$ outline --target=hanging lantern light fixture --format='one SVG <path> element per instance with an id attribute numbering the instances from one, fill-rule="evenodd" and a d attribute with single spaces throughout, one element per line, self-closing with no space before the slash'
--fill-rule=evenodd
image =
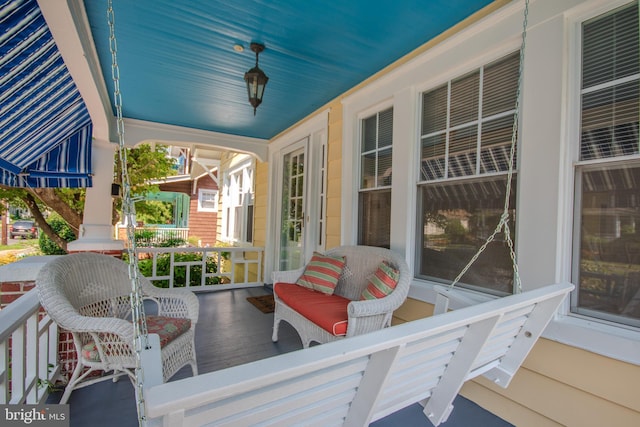
<path id="1" fill-rule="evenodd" d="M 248 96 L 250 104 L 254 107 L 254 115 L 255 116 L 257 107 L 261 104 L 265 87 L 268 81 L 268 77 L 266 75 L 258 66 L 258 55 L 265 49 L 264 45 L 257 43 L 251 43 L 250 46 L 251 50 L 256 53 L 256 60 L 255 67 L 252 68 L 245 73 L 244 78 L 247 85 Z"/>

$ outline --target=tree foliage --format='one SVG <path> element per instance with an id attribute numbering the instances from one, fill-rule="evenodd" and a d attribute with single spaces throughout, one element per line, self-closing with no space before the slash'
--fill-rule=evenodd
<path id="1" fill-rule="evenodd" d="M 22 189 L 0 186 L 0 199 L 4 200 L 6 205 L 25 207 L 30 210 L 36 222 L 46 236 L 66 252 L 67 239 L 61 236 L 46 220 L 45 216 L 48 211 L 54 211 L 68 224 L 76 239 L 83 220 L 83 215 L 86 193 L 86 189 L 69 189 L 35 188 Z M 158 186 L 149 182 L 176 174 L 174 167 L 175 159 L 167 156 L 166 146 L 160 145 L 151 146 L 145 144 L 134 148 L 127 148 L 127 155 L 128 173 L 131 185 L 132 195 L 143 196 L 152 191 L 158 191 Z M 121 174 L 122 166 L 117 151 L 114 160 L 114 168 L 115 182 L 121 184 Z M 119 212 L 121 208 L 122 199 L 113 199 L 112 220 L 113 225 L 119 220 Z M 137 203 L 136 208 L 142 211 L 146 210 L 143 203 Z"/>
<path id="2" fill-rule="evenodd" d="M 175 168 L 176 163 L 175 159 L 167 156 L 166 146 L 160 145 L 151 146 L 146 144 L 133 148 L 127 148 L 127 163 L 132 195 L 145 197 L 149 192 L 158 192 L 160 187 L 152 181 L 177 174 Z M 136 213 L 142 219 L 160 217 L 154 222 L 163 224 L 167 218 L 166 209 L 161 209 L 157 204 L 146 201 L 136 202 Z M 122 185 L 121 178 L 122 174 L 121 163 L 117 152 L 115 158 L 115 172 L 117 177 L 115 182 Z M 117 223 L 119 219 L 118 213 L 123 205 L 121 199 L 116 199 L 114 206 L 113 224 Z"/>
<path id="3" fill-rule="evenodd" d="M 173 219 L 173 203 L 156 200 L 146 200 L 136 203 L 136 219 L 146 224 L 163 224 L 172 223 Z"/>
<path id="4" fill-rule="evenodd" d="M 47 222 L 55 232 L 56 234 L 67 242 L 74 240 L 76 237 L 73 231 L 65 220 L 57 214 L 54 213 L 47 218 Z M 58 255 L 66 253 L 66 249 L 62 248 L 47 235 L 42 232 L 39 237 L 39 246 L 42 253 L 46 255 Z"/>

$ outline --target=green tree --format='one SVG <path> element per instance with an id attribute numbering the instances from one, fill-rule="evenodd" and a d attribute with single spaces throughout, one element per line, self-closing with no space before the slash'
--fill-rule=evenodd
<path id="1" fill-rule="evenodd" d="M 83 220 L 83 214 L 86 190 L 79 189 L 30 188 L 24 189 L 0 186 L 0 198 L 8 204 L 27 207 L 31 212 L 42 232 L 58 246 L 66 252 L 67 240 L 59 235 L 46 220 L 44 213 L 51 210 L 56 213 L 68 224 L 76 239 Z M 175 160 L 167 156 L 166 147 L 161 145 L 142 145 L 134 148 L 127 148 L 127 154 L 128 172 L 131 183 L 132 195 L 142 196 L 151 191 L 158 191 L 158 186 L 148 183 L 155 179 L 160 179 L 175 174 L 174 166 Z M 112 224 L 118 223 L 122 200 L 114 199 L 112 211 Z M 115 161 L 116 182 L 120 183 L 121 169 L 118 153 L 115 154 Z"/>
<path id="2" fill-rule="evenodd" d="M 75 240 L 76 237 L 72 230 L 64 219 L 62 219 L 59 215 L 54 213 L 47 218 L 47 222 L 55 232 L 56 234 L 67 242 Z M 62 248 L 47 235 L 42 232 L 39 237 L 39 246 L 42 253 L 46 255 L 54 255 L 65 254 L 66 250 Z"/>
<path id="3" fill-rule="evenodd" d="M 169 202 L 165 202 L 157 200 L 144 200 L 136 203 L 136 219 L 146 224 L 163 224 L 172 223 L 173 219 L 173 204 Z"/>

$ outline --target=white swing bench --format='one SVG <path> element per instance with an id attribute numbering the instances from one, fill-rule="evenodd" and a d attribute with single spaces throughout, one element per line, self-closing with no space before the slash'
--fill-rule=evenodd
<path id="1" fill-rule="evenodd" d="M 565 297 L 574 287 L 570 284 L 556 284 L 520 294 L 502 298 L 347 339 L 169 383 L 145 388 L 146 417 L 149 425 L 182 426 L 212 425 L 217 426 L 364 426 L 417 402 L 423 405 L 426 416 L 435 427 L 446 421 L 453 408 L 452 403 L 465 381 L 483 375 L 503 387 L 507 386 Z"/>

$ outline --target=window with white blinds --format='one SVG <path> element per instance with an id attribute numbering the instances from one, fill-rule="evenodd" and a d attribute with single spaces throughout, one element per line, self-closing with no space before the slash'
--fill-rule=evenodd
<path id="1" fill-rule="evenodd" d="M 361 158 L 360 187 L 358 205 L 358 244 L 388 248 L 390 244 L 391 205 L 392 163 L 393 139 L 393 108 L 388 108 L 364 119 L 361 122 Z"/>
<path id="2" fill-rule="evenodd" d="M 420 168 L 422 181 L 429 181 L 507 171 L 518 79 L 519 57 L 517 52 L 432 90 L 423 93 L 422 100 L 421 160 Z"/>
<path id="3" fill-rule="evenodd" d="M 362 120 L 361 167 L 361 189 L 387 187 L 391 185 L 392 171 L 392 160 L 393 108 L 389 108 L 374 115 Z"/>
<path id="4" fill-rule="evenodd" d="M 417 276 L 432 281 L 450 283 L 458 274 L 491 233 L 498 222 L 503 210 L 517 92 L 519 64 L 519 56 L 516 52 L 422 94 L 420 178 L 417 195 L 418 249 L 416 253 Z M 459 286 L 504 296 L 513 292 L 513 271 L 508 247 L 505 242 L 496 240 L 492 242 L 462 278 Z M 515 175 L 509 213 L 509 225 L 515 229 Z"/>
<path id="5" fill-rule="evenodd" d="M 582 103 L 580 160 L 590 160 L 638 154 L 640 149 L 638 142 L 639 95 L 640 81 L 640 58 L 638 22 L 638 8 L 637 3 L 632 6 L 616 11 L 583 24 L 582 81 L 581 93 Z"/>
<path id="6" fill-rule="evenodd" d="M 640 328 L 640 306 L 637 302 L 637 296 L 640 292 L 640 174 L 639 125 L 640 47 L 638 17 L 638 3 L 629 5 L 583 23 L 582 28 L 582 63 L 580 144 L 579 161 L 576 166 L 575 238 L 574 251 L 573 282 L 577 284 L 571 300 L 571 311 L 580 315 Z"/>

